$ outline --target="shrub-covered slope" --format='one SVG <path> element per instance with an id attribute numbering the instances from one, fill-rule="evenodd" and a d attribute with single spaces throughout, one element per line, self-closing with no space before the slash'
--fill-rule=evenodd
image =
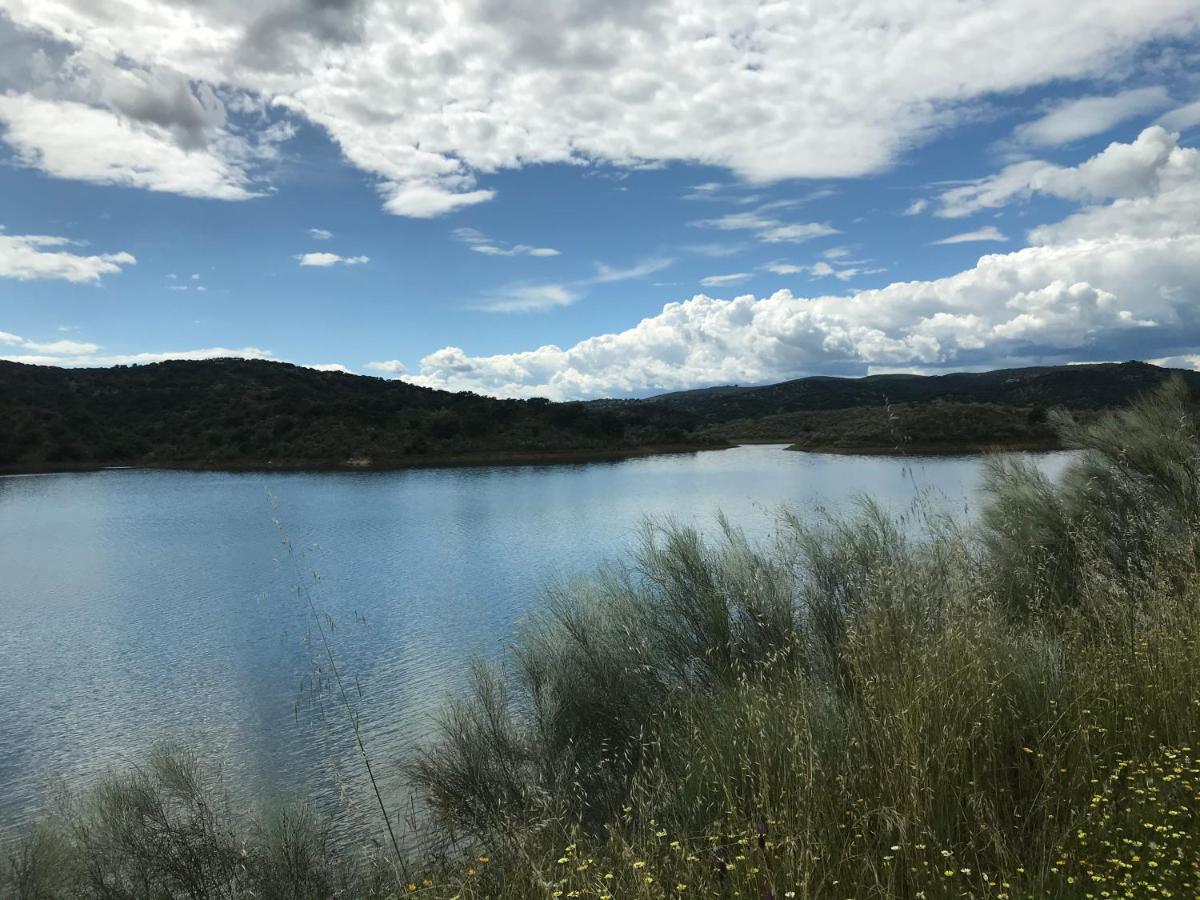
<path id="1" fill-rule="evenodd" d="M 552 404 L 544 400 L 500 400 L 467 393 L 450 393 L 390 380 L 314 370 L 276 362 L 227 359 L 94 369 L 66 369 L 0 363 L 0 467 L 70 466 L 83 464 L 238 465 L 343 465 L 350 459 L 384 466 L 457 456 L 621 451 L 640 447 L 694 442 L 691 417 L 685 412 L 654 406 L 608 410 L 576 403 Z"/>

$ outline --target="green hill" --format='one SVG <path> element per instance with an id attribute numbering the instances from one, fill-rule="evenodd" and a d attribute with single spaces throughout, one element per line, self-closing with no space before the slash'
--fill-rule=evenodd
<path id="1" fill-rule="evenodd" d="M 476 462 L 519 462 L 628 454 L 652 448 L 683 448 L 710 444 L 719 439 L 696 437 L 691 414 L 661 406 L 603 409 L 579 403 L 553 404 L 545 400 L 502 400 L 470 394 L 440 391 L 391 380 L 315 370 L 277 362 L 225 359 L 97 369 L 68 369 L 0 363 L 0 470 L 32 471 L 114 465 L 152 465 L 187 467 L 285 467 L 398 466 Z"/>
<path id="2" fill-rule="evenodd" d="M 399 381 L 309 369 L 278 362 L 220 359 L 98 369 L 67 369 L 0 362 L 0 471 L 40 471 L 115 465 L 228 468 L 249 467 L 373 467 L 546 461 L 618 456 L 659 450 L 722 447 L 738 441 L 779 441 L 802 449 L 856 452 L 943 452 L 995 447 L 1030 448 L 1058 446 L 1047 412 L 1060 406 L 1086 416 L 1125 404 L 1166 380 L 1175 371 L 1141 363 L 1032 368 L 937 376 L 887 375 L 858 378 L 811 377 L 760 387 L 719 387 L 630 400 L 554 403 L 544 399 L 508 400 L 431 389 Z M 1200 373 L 1180 373 L 1196 392 Z"/>

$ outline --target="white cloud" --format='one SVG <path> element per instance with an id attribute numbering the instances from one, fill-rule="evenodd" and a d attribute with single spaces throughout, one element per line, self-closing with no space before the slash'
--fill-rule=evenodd
<path id="1" fill-rule="evenodd" d="M 1198 100 L 1172 110 L 1160 117 L 1157 123 L 1170 131 L 1181 132 L 1192 128 L 1200 124 L 1200 100 Z"/>
<path id="2" fill-rule="evenodd" d="M 73 355 L 91 354 L 100 349 L 99 345 L 93 343 L 64 340 L 49 342 L 23 341 L 20 347 L 37 353 Z"/>
<path id="3" fill-rule="evenodd" d="M 401 182 L 389 181 L 381 185 L 380 192 L 385 197 L 384 207 L 387 211 L 396 215 L 414 218 L 432 218 L 447 214 L 461 208 L 478 204 L 493 199 L 496 191 L 488 190 L 456 191 L 457 182 L 440 183 L 436 181 L 413 180 Z M 352 153 L 351 160 L 361 165 Z"/>
<path id="4" fill-rule="evenodd" d="M 310 252 L 296 256 L 301 267 L 330 267 L 336 265 L 360 265 L 369 262 L 369 257 L 365 256 L 343 257 L 337 254 L 326 252 Z"/>
<path id="5" fill-rule="evenodd" d="M 935 245 L 947 245 L 970 242 L 993 241 L 1008 241 L 1007 237 L 994 226 L 987 226 L 971 231 L 957 234 L 932 242 Z"/>
<path id="6" fill-rule="evenodd" d="M 412 381 L 431 386 L 513 396 L 588 397 L 644 393 L 718 383 L 759 383 L 825 370 L 885 365 L 968 366 L 1025 354 L 1067 358 L 1133 338 L 1152 347 L 1197 340 L 1200 331 L 1200 236 L 1168 239 L 1113 238 L 983 257 L 973 269 L 936 281 L 900 283 L 847 296 L 798 297 L 785 290 L 763 298 L 716 299 L 702 295 L 668 306 L 626 331 L 590 338 L 566 349 L 553 346 L 499 356 L 473 357 L 453 346 L 425 357 Z"/>
<path id="7" fill-rule="evenodd" d="M 835 268 L 825 261 L 819 261 L 811 265 L 801 265 L 786 263 L 773 263 L 765 265 L 761 268 L 779 275 L 789 275 L 807 273 L 814 278 L 834 277 L 842 281 L 848 281 L 865 270 L 855 267 Z"/>
<path id="8" fill-rule="evenodd" d="M 345 365 L 338 363 L 330 363 L 326 364 L 305 364 L 304 367 L 317 371 L 328 372 L 332 372 L 351 373 L 351 370 Z"/>
<path id="9" fill-rule="evenodd" d="M 1170 104 L 1170 97 L 1164 87 L 1148 87 L 1124 91 L 1113 96 L 1094 96 L 1075 99 L 1059 104 L 1039 119 L 1018 126 L 1013 137 L 1018 143 L 1035 146 L 1057 146 L 1087 137 L 1105 133 L 1127 119 L 1159 110 Z"/>
<path id="10" fill-rule="evenodd" d="M 757 237 L 763 241 L 771 243 L 790 242 L 802 242 L 821 237 L 839 233 L 839 231 L 827 224 L 817 223 L 802 223 L 776 226 L 760 233 Z"/>
<path id="11" fill-rule="evenodd" d="M 666 257 L 653 257 L 627 268 L 615 268 L 602 263 L 596 263 L 596 274 L 586 281 L 588 283 L 609 283 L 642 278 L 663 270 L 674 264 L 674 259 Z"/>
<path id="12" fill-rule="evenodd" d="M 775 274 L 784 275 L 798 274 L 807 271 L 807 267 L 801 265 L 786 263 L 771 263 L 764 266 L 763 268 Z"/>
<path id="13" fill-rule="evenodd" d="M 700 279 L 700 284 L 709 287 L 721 286 L 735 284 L 746 281 L 753 277 L 752 273 L 741 272 L 721 275 L 706 276 Z"/>
<path id="14" fill-rule="evenodd" d="M 1146 129 L 1131 143 L 1112 143 L 1103 151 L 1075 167 L 1064 167 L 1040 160 L 1030 160 L 1010 165 L 997 174 L 948 190 L 939 197 L 938 215 L 951 218 L 963 217 L 985 209 L 999 208 L 1015 200 L 1041 194 L 1084 202 L 1112 199 L 1136 199 L 1160 194 L 1179 183 L 1195 178 L 1200 171 L 1197 151 L 1179 147 L 1178 136 L 1156 125 Z"/>
<path id="15" fill-rule="evenodd" d="M 529 284 L 522 283 L 505 286 L 496 291 L 481 303 L 477 308 L 495 312 L 520 312 L 539 311 L 574 304 L 582 295 L 578 290 L 566 285 L 554 283 Z"/>
<path id="16" fill-rule="evenodd" d="M 683 245 L 682 249 L 687 252 L 713 258 L 722 258 L 738 254 L 744 249 L 744 245 L 713 242 Z"/>
<path id="17" fill-rule="evenodd" d="M 332 238 L 333 234 L 331 231 L 319 228 L 309 228 L 306 233 L 313 239 L 324 241 Z"/>
<path id="18" fill-rule="evenodd" d="M 786 223 L 771 213 L 772 210 L 794 206 L 805 201 L 801 200 L 778 201 L 760 206 L 752 211 L 728 213 L 718 217 L 697 220 L 689 223 L 692 227 L 708 228 L 726 231 L 748 230 L 756 232 L 756 239 L 767 243 L 802 242 L 820 237 L 839 233 L 837 229 L 825 223 Z"/>
<path id="19" fill-rule="evenodd" d="M 70 246 L 72 242 L 62 237 L 35 235 L 10 235 L 0 232 L 0 278 L 13 278 L 18 280 L 57 279 L 78 283 L 98 281 L 103 275 L 120 273 L 123 267 L 136 264 L 135 257 L 126 252 L 96 255 L 83 255 L 59 248 Z"/>
<path id="20" fill-rule="evenodd" d="M 21 161 L 56 177 L 187 195 L 241 201 L 257 194 L 249 188 L 247 172 L 234 161 L 213 150 L 181 148 L 169 128 L 149 123 L 136 123 L 112 111 L 88 106 L 78 102 L 42 100 L 30 95 L 0 95 L 0 122 L 4 127 L 3 140 L 13 147 Z"/>
<path id="21" fill-rule="evenodd" d="M 510 244 L 506 242 L 492 240 L 482 232 L 474 228 L 464 227 L 455 229 L 452 233 L 456 240 L 468 244 L 471 250 L 485 255 L 511 257 L 516 256 L 551 257 L 561 255 L 557 249 L 546 247 L 539 247 L 523 244 Z"/>
<path id="22" fill-rule="evenodd" d="M 267 99 L 325 129 L 352 163 L 377 178 L 386 209 L 401 215 L 432 217 L 491 199 L 495 192 L 477 181 L 499 170 L 555 162 L 644 166 L 679 160 L 727 168 L 745 182 L 860 176 L 887 168 L 913 146 L 969 115 L 995 95 L 1104 72 L 1134 48 L 1164 35 L 1184 41 L 1195 32 L 1200 14 L 1193 0 L 1097 0 L 1089 5 L 1017 0 L 967 4 L 952 0 L 899 4 L 885 0 L 837 0 L 816 14 L 810 4 L 763 4 L 722 0 L 658 0 L 598 4 L 581 0 L 448 0 L 442 3 L 341 2 L 163 3 L 158 0 L 5 0 L 11 19 L 118 67 L 133 65 L 237 92 L 239 108 Z M 125 106 L 178 142 L 218 133 L 213 106 L 140 86 Z M 197 149 L 208 161 L 190 190 L 248 191 L 229 153 Z M 73 143 L 70 167 L 85 166 L 85 143 Z M 168 178 L 171 169 L 157 163 L 145 187 Z M 137 148 L 141 140 L 132 129 L 121 138 Z M 102 99 L 114 110 L 119 96 L 112 91 Z M 27 138 L 31 151 L 45 139 Z"/>
<path id="23" fill-rule="evenodd" d="M 904 210 L 903 215 L 908 216 L 913 216 L 918 215 L 926 211 L 929 207 L 929 201 L 924 198 L 917 198 Z"/>
<path id="24" fill-rule="evenodd" d="M 370 370 L 396 376 L 404 374 L 408 371 L 404 363 L 398 360 L 380 361 L 368 362 L 364 367 Z"/>
<path id="25" fill-rule="evenodd" d="M 103 354 L 92 351 L 77 353 L 43 353 L 0 355 L 2 360 L 27 364 L 68 367 L 105 367 L 117 365 L 136 365 L 175 360 L 201 360 L 219 358 L 276 359 L 270 351 L 252 347 L 236 348 L 213 347 L 193 350 L 120 354 Z"/>

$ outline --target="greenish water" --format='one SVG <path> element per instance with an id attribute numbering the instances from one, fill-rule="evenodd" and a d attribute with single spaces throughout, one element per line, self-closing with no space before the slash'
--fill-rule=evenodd
<path id="1" fill-rule="evenodd" d="M 710 528 L 719 509 L 756 538 L 770 535 L 779 506 L 843 508 L 864 491 L 902 511 L 919 491 L 933 491 L 952 510 L 969 516 L 980 473 L 979 457 L 904 459 L 790 453 L 775 446 L 749 446 L 726 451 L 569 466 L 430 470 L 383 473 L 239 474 L 126 470 L 81 474 L 0 478 L 0 836 L 29 821 L 57 777 L 79 786 L 103 771 L 136 763 L 150 744 L 166 738 L 194 744 L 225 763 L 225 779 L 234 799 L 306 797 L 341 806 L 344 821 L 366 820 L 371 814 L 345 720 L 314 693 L 321 665 L 297 585 L 306 585 L 330 624 L 339 665 L 361 688 L 365 737 L 399 806 L 404 796 L 392 761 L 420 741 L 440 700 L 459 685 L 471 655 L 496 653 L 551 580 L 583 574 L 628 549 L 643 515 L 666 516 Z M 293 565 L 271 516 L 276 515 L 298 554 Z M 1043 454 L 1038 465 L 1057 471 L 1066 457 Z"/>

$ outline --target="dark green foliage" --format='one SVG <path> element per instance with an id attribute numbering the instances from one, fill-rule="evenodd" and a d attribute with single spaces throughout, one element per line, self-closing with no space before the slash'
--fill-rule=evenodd
<path id="1" fill-rule="evenodd" d="M 0 363 L 0 470 L 105 465 L 290 466 L 395 465 L 449 458 L 602 453 L 665 445 L 705 445 L 693 435 L 693 416 L 664 407 L 610 410 L 583 404 L 554 404 L 544 399 L 502 400 L 472 394 L 443 392 L 396 381 L 313 370 L 275 362 L 227 359 L 194 362 L 180 361 L 135 367 L 75 370 Z"/>
<path id="2" fill-rule="evenodd" d="M 891 452 L 934 452 L 996 447 L 1050 447 L 1058 444 L 1045 410 L 1060 407 L 1082 414 L 1120 405 L 1166 378 L 1168 370 L 1140 363 L 1018 370 L 933 377 L 898 375 L 856 379 L 812 378 L 759 388 L 715 388 L 647 399 L 554 403 L 544 398 L 508 400 L 434 390 L 402 382 L 308 369 L 277 362 L 230 359 L 168 362 L 144 366 L 70 370 L 0 362 L 0 472 L 109 465 L 222 466 L 401 466 L 459 459 L 532 461 L 559 456 L 620 453 L 655 447 L 722 446 L 730 440 L 794 440 L 797 449 Z"/>
<path id="3" fill-rule="evenodd" d="M 981 373 L 958 372 L 940 376 L 878 375 L 857 378 L 811 377 L 760 387 L 723 387 L 667 394 L 654 398 L 654 402 L 695 414 L 708 424 L 794 412 L 944 401 L 957 403 L 996 404 L 1024 409 L 1037 406 L 1095 410 L 1123 406 L 1177 374 L 1193 388 L 1200 384 L 1200 373 L 1166 369 L 1141 362 L 1007 369 Z"/>

